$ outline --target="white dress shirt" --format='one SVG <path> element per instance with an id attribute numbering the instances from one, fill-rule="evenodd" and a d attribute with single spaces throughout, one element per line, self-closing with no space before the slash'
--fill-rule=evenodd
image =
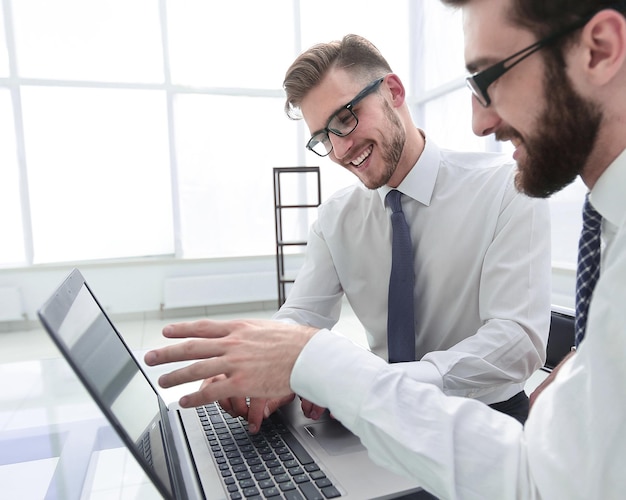
<path id="1" fill-rule="evenodd" d="M 601 274 L 591 302 L 585 338 L 574 355 L 563 365 L 554 381 L 538 398 L 524 427 L 516 421 L 467 398 L 447 397 L 434 386 L 412 379 L 411 374 L 395 365 L 389 365 L 337 334 L 322 329 L 305 347 L 294 366 L 291 378 L 292 389 L 302 396 L 326 408 L 361 438 L 374 460 L 393 470 L 413 477 L 441 499 L 592 499 L 615 500 L 624 498 L 626 487 L 626 317 L 624 310 L 626 298 L 626 152 L 622 154 L 598 180 L 591 194 L 592 203 L 604 218 L 602 234 L 604 241 Z"/>
<path id="2" fill-rule="evenodd" d="M 398 188 L 402 193 L 402 207 L 410 227 L 415 257 L 415 309 L 417 362 L 402 364 L 412 378 L 434 384 L 448 394 L 475 398 L 489 404 L 506 400 L 522 390 L 526 379 L 544 363 L 550 316 L 551 274 L 549 209 L 547 202 L 522 195 L 514 187 L 515 164 L 504 155 L 489 153 L 461 153 L 440 149 L 428 139 L 425 148 L 418 161 Z M 390 209 L 385 207 L 385 197 L 390 187 L 372 191 L 360 184 L 339 191 L 319 207 L 318 217 L 309 234 L 306 259 L 286 302 L 273 318 L 330 329 L 339 320 L 342 294 L 346 296 L 357 317 L 364 326 L 370 350 L 387 360 L 387 299 L 391 259 L 391 234 Z"/>

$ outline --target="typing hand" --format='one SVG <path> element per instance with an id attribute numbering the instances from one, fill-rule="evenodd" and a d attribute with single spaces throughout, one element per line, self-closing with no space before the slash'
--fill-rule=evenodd
<path id="1" fill-rule="evenodd" d="M 301 398 L 301 407 L 303 412 L 306 417 L 314 420 L 318 420 L 323 414 L 326 410 L 325 408 L 318 406 L 307 400 Z"/>
<path id="2" fill-rule="evenodd" d="M 260 429 L 262 421 L 267 418 L 280 407 L 292 401 L 295 396 L 293 393 L 284 398 L 274 399 L 252 398 L 231 398 L 218 401 L 222 408 L 234 417 L 241 417 L 247 420 L 249 431 L 253 434 L 257 433 Z"/>
<path id="3" fill-rule="evenodd" d="M 186 338 L 190 340 L 148 352 L 145 356 L 146 365 L 152 366 L 181 361 L 195 361 L 190 364 L 160 377 L 159 384 L 166 388 L 190 382 L 211 380 L 202 384 L 199 390 L 181 398 L 180 403 L 182 407 L 192 407 L 211 402 L 244 397 L 271 399 L 282 399 L 291 395 L 290 378 L 293 366 L 303 347 L 318 330 L 314 328 L 264 320 L 245 320 L 225 321 L 202 320 L 165 326 L 163 336 L 178 339 Z M 255 422 L 258 416 L 254 413 Z"/>
<path id="4" fill-rule="evenodd" d="M 258 424 L 263 418 L 263 411 L 265 400 L 256 398 L 251 401 L 249 398 L 243 397 L 233 397 L 231 398 L 222 399 L 218 401 L 221 407 L 233 417 L 242 417 L 245 419 L 249 419 L 251 413 L 252 415 L 252 419 L 256 421 L 255 415 L 260 407 L 261 416 L 258 419 Z M 201 385 L 200 392 L 205 390 L 210 391 L 209 385 L 225 379 L 225 375 L 220 375 L 204 380 Z"/>

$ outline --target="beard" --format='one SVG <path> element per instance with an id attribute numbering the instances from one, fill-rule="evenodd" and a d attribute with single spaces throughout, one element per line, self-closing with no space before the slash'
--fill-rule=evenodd
<path id="1" fill-rule="evenodd" d="M 381 153 L 383 165 L 383 170 L 377 178 L 373 179 L 365 179 L 361 178 L 361 180 L 366 187 L 373 190 L 381 187 L 387 184 L 394 173 L 399 163 L 406 140 L 406 133 L 400 120 L 387 101 L 382 99 L 384 111 L 390 130 L 388 137 L 383 140 L 381 146 Z"/>
<path id="2" fill-rule="evenodd" d="M 546 71 L 544 81 L 544 94 L 548 99 L 544 110 L 537 120 L 537 133 L 524 141 L 527 157 L 518 163 L 518 170 L 515 180 L 516 188 L 529 196 L 546 198 L 570 184 L 582 171 L 594 147 L 602 118 L 602 112 L 596 104 L 583 98 L 574 90 L 563 66 L 549 59 L 546 63 Z M 498 132 L 498 137 L 515 138 L 522 138 L 516 130 L 509 128 Z"/>

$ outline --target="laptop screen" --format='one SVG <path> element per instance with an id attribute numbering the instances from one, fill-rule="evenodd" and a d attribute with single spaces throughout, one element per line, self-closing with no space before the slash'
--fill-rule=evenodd
<path id="1" fill-rule="evenodd" d="M 172 490 L 162 433 L 167 432 L 162 427 L 160 398 L 92 294 L 78 271 L 74 271 L 39 312 L 39 316 L 59 348 L 81 379 L 83 383 L 124 440 L 148 475 L 155 479 L 159 489 L 164 489 L 171 495 Z"/>

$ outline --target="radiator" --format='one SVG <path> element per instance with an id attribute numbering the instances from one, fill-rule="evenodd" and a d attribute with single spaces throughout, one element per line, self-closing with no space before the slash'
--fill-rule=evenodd
<path id="1" fill-rule="evenodd" d="M 0 321 L 14 321 L 26 319 L 25 313 L 23 309 L 20 291 L 17 287 L 0 287 Z"/>
<path id="2" fill-rule="evenodd" d="M 277 281 L 276 274 L 272 272 L 257 272 L 253 273 L 196 276 L 168 278 L 164 279 L 163 302 L 163 308 L 166 309 L 256 302 L 276 300 L 277 296 Z"/>

